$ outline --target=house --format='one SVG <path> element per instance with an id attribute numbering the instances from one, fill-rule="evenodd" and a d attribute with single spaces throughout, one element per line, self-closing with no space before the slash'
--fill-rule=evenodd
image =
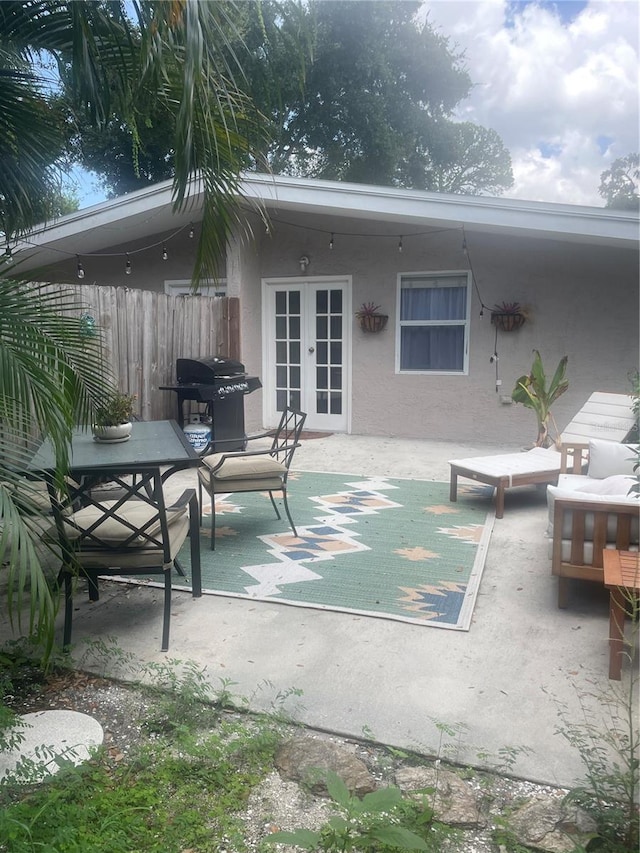
<path id="1" fill-rule="evenodd" d="M 206 292 L 221 290 L 240 299 L 242 360 L 250 373 L 261 376 L 263 389 L 246 398 L 248 427 L 274 426 L 283 403 L 292 401 L 308 412 L 308 429 L 390 436 L 528 444 L 537 435 L 532 412 L 510 402 L 515 379 L 530 369 L 533 349 L 539 349 L 547 372 L 552 374 L 561 356 L 568 355 L 569 390 L 553 407 L 560 430 L 594 390 L 629 393 L 629 374 L 639 366 L 638 216 L 634 212 L 496 198 L 463 196 L 248 173 L 243 181 L 243 203 L 251 229 L 239 229 L 228 248 L 225 275 Z M 77 282 L 78 262 L 85 268 L 84 282 L 179 292 L 188 291 L 198 226 L 198 202 L 181 214 L 172 214 L 170 181 L 76 212 L 31 233 L 14 254 L 22 272 L 32 270 L 38 280 Z M 372 302 L 389 320 L 380 332 L 362 331 L 355 314 L 362 304 Z M 525 321 L 511 331 L 491 320 L 496 304 L 517 302 Z M 267 226 L 257 210 L 261 207 L 268 215 Z"/>

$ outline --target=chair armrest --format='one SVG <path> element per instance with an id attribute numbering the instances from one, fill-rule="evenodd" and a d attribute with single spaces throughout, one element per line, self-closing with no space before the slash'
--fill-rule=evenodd
<path id="1" fill-rule="evenodd" d="M 561 473 L 582 474 L 588 461 L 589 446 L 588 443 L 563 443 L 561 446 Z"/>
<path id="2" fill-rule="evenodd" d="M 192 488 L 183 491 L 183 493 L 178 497 L 176 501 L 166 508 L 167 511 L 181 509 L 190 504 L 196 497 L 196 490 Z"/>

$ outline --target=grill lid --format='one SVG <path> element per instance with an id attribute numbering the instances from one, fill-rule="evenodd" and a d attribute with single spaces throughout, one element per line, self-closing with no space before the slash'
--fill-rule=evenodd
<path id="1" fill-rule="evenodd" d="M 245 366 L 238 361 L 226 357 L 204 356 L 194 359 L 178 358 L 176 364 L 177 383 L 181 384 L 186 383 L 192 384 L 197 383 L 210 384 L 215 383 L 215 377 L 231 376 L 245 373 Z"/>

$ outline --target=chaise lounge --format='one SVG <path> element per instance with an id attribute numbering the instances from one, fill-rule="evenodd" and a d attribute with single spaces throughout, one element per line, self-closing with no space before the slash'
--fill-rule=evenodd
<path id="1" fill-rule="evenodd" d="M 557 449 L 535 448 L 528 451 L 454 460 L 450 460 L 450 501 L 457 501 L 457 481 L 459 476 L 495 487 L 496 492 L 496 518 L 503 518 L 506 490 L 518 486 L 541 484 L 552 485 L 557 483 L 563 464 L 562 454 Z M 594 392 L 561 434 L 561 444 L 585 445 L 591 439 L 602 439 L 613 442 L 625 441 L 635 424 L 635 418 L 632 408 L 632 398 L 626 394 Z M 582 457 L 577 457 L 574 464 L 578 474 L 582 467 Z"/>

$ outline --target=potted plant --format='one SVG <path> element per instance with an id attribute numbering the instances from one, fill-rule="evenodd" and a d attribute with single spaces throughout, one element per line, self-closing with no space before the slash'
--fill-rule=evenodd
<path id="1" fill-rule="evenodd" d="M 522 404 L 534 410 L 537 419 L 538 435 L 534 446 L 547 448 L 553 445 L 559 446 L 560 442 L 558 431 L 550 411 L 552 404 L 567 390 L 569 383 L 565 376 L 568 356 L 562 357 L 548 386 L 542 363 L 540 353 L 534 349 L 535 356 L 530 374 L 519 377 L 512 393 L 512 398 L 514 402 Z M 556 438 L 549 437 L 549 421 L 553 422 Z"/>
<path id="2" fill-rule="evenodd" d="M 372 332 L 378 332 L 384 329 L 388 321 L 388 315 L 380 313 L 380 306 L 371 302 L 367 302 L 362 304 L 360 308 L 355 314 L 363 331 Z"/>
<path id="3" fill-rule="evenodd" d="M 96 408 L 95 419 L 93 427 L 93 433 L 96 441 L 125 441 L 130 437 L 132 429 L 133 406 L 137 395 L 131 395 L 116 391 L 101 405 Z"/>
<path id="4" fill-rule="evenodd" d="M 495 305 L 491 312 L 491 322 L 503 331 L 512 331 L 518 329 L 524 324 L 526 317 L 519 303 L 517 302 L 502 302 Z"/>

